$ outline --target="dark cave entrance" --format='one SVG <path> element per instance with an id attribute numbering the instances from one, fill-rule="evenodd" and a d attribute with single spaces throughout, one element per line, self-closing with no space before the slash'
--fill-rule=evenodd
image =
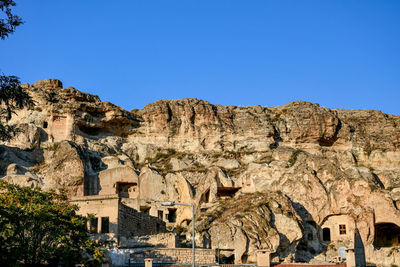
<path id="1" fill-rule="evenodd" d="M 375 225 L 375 230 L 374 243 L 373 243 L 375 247 L 390 247 L 399 246 L 400 244 L 400 227 L 395 224 L 391 223 L 380 223 Z"/>

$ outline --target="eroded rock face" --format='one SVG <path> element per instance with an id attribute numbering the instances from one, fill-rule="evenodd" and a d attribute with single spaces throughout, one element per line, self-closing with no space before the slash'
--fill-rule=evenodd
<path id="1" fill-rule="evenodd" d="M 277 107 L 263 107 L 259 106 L 241 107 L 213 105 L 206 101 L 191 99 L 155 102 L 140 110 L 129 112 L 107 102 L 103 102 L 96 96 L 81 92 L 72 87 L 64 88 L 59 80 L 45 80 L 23 86 L 32 96 L 36 105 L 18 112 L 10 122 L 21 129 L 14 138 L 0 147 L 1 158 L 0 166 L 3 177 L 11 182 L 34 187 L 40 186 L 46 189 L 70 188 L 70 196 L 118 193 L 120 188 L 129 190 L 128 197 L 150 202 L 174 201 L 194 204 L 198 215 L 197 238 L 198 245 L 215 248 L 219 242 L 219 247 L 234 250 L 227 258 L 234 257 L 236 261 L 254 261 L 255 249 L 268 248 L 274 251 L 275 260 L 293 258 L 300 261 L 316 261 L 334 258 L 340 246 L 351 247 L 355 229 L 358 229 L 367 252 L 367 261 L 383 265 L 397 264 L 400 257 L 399 246 L 395 239 L 386 247 L 380 247 L 379 226 L 400 227 L 400 117 L 375 111 L 359 110 L 331 110 L 312 103 L 298 101 Z M 191 222 L 191 208 L 179 208 L 175 224 L 186 228 Z M 330 230 L 330 241 L 324 240 Z M 346 231 L 338 234 L 339 228 Z"/>
<path id="2" fill-rule="evenodd" d="M 268 249 L 275 252 L 275 255 L 283 255 L 294 258 L 296 246 L 303 236 L 302 231 L 301 219 L 293 207 L 291 201 L 281 193 L 271 192 L 264 192 L 262 193 L 244 195 L 235 199 L 231 199 L 222 202 L 200 218 L 199 228 L 207 231 L 211 238 L 211 242 L 216 249 L 218 243 L 220 249 L 227 250 L 234 250 L 235 261 L 240 262 L 245 258 L 249 261 L 255 261 L 256 249 Z"/>

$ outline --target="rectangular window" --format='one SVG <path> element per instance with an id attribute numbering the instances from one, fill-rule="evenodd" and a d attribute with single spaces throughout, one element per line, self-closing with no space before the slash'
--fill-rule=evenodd
<path id="1" fill-rule="evenodd" d="M 345 235 L 346 233 L 346 225 L 341 224 L 340 226 L 339 224 L 339 231 L 340 235 Z"/>
<path id="2" fill-rule="evenodd" d="M 109 233 L 109 217 L 102 217 L 101 220 L 101 233 Z"/>
<path id="3" fill-rule="evenodd" d="M 169 209 L 168 218 L 168 222 L 175 223 L 176 221 L 177 214 L 176 213 L 176 209 Z"/>
<path id="4" fill-rule="evenodd" d="M 98 218 L 91 218 L 89 222 L 89 231 L 92 233 L 97 233 L 98 229 Z"/>

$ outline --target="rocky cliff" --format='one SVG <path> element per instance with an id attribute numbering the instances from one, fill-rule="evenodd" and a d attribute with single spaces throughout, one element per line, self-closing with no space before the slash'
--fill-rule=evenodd
<path id="1" fill-rule="evenodd" d="M 243 107 L 214 105 L 202 100 L 186 99 L 171 101 L 159 101 L 147 105 L 141 110 L 126 111 L 108 102 L 103 102 L 96 96 L 81 92 L 72 87 L 64 88 L 59 80 L 43 80 L 23 87 L 34 99 L 35 105 L 17 112 L 10 123 L 18 126 L 20 130 L 13 139 L 1 146 L 0 170 L 4 179 L 15 183 L 48 189 L 68 187 L 71 196 L 99 194 L 102 187 L 102 173 L 110 169 L 129 168 L 138 175 L 140 186 L 139 197 L 159 201 L 172 200 L 195 204 L 197 211 L 198 245 L 222 249 L 222 257 L 234 257 L 236 261 L 254 261 L 254 250 L 264 248 L 272 250 L 274 260 L 293 258 L 298 261 L 320 261 L 332 259 L 340 246 L 352 247 L 355 233 L 359 230 L 368 261 L 382 265 L 400 264 L 400 116 L 388 115 L 379 111 L 328 109 L 312 103 L 298 101 L 276 107 L 249 106 Z M 177 222 L 183 229 L 191 223 L 191 211 L 183 209 L 178 213 Z"/>

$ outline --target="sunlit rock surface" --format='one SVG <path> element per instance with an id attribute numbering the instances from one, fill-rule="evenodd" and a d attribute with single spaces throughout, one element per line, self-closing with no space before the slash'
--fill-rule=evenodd
<path id="1" fill-rule="evenodd" d="M 70 197 L 101 194 L 114 190 L 109 185 L 135 180 L 136 185 L 129 188 L 127 197 L 159 202 L 172 200 L 195 205 L 197 214 L 197 242 L 199 246 L 223 249 L 222 257 L 252 263 L 257 249 L 271 248 L 273 260 L 322 261 L 332 259 L 340 246 L 353 247 L 354 229 L 359 228 L 368 262 L 389 266 L 393 264 L 400 265 L 400 117 L 369 110 L 333 110 L 321 107 L 317 104 L 297 101 L 279 107 L 265 107 L 257 106 L 243 107 L 214 105 L 198 99 L 164 100 L 149 104 L 140 110 L 126 111 L 117 106 L 71 87 L 63 89 L 61 81 L 50 79 L 22 85 L 35 101 L 35 105 L 17 112 L 10 122 L 20 128 L 14 138 L 0 146 L 1 159 L 0 164 L 3 179 L 19 184 L 47 189 L 69 188 Z M 179 208 L 175 224 L 184 229 L 191 229 L 191 208 Z M 191 235 L 186 231 L 187 241 Z"/>

